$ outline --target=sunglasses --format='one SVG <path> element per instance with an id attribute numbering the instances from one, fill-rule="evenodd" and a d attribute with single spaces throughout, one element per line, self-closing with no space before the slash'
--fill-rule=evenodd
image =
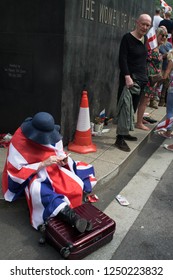
<path id="1" fill-rule="evenodd" d="M 161 33 L 162 38 L 165 38 L 163 37 L 168 38 L 168 35 L 162 34 Z"/>

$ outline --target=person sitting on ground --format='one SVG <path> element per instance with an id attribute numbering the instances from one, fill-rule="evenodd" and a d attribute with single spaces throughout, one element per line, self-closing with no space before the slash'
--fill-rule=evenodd
<path id="1" fill-rule="evenodd" d="M 148 53 L 147 61 L 148 69 L 148 75 L 151 75 L 161 73 L 162 62 L 162 58 L 159 52 L 159 46 L 165 43 L 167 38 L 167 34 L 166 30 L 160 27 L 159 27 L 156 32 L 158 46 L 155 48 L 149 50 Z M 145 125 L 143 117 L 144 117 L 144 113 L 148 104 L 152 100 L 154 100 L 154 94 L 156 90 L 157 86 L 156 82 L 152 87 L 150 81 L 150 79 L 145 87 L 144 87 L 142 96 L 140 100 L 137 112 L 137 119 L 136 128 L 144 130 L 150 130 L 150 128 Z M 159 107 L 155 107 L 156 110 Z"/>
<path id="2" fill-rule="evenodd" d="M 137 141 L 137 137 L 130 135 L 129 132 L 131 127 L 130 123 L 132 111 L 130 109 L 126 110 L 126 106 L 130 107 L 131 100 L 132 102 L 133 110 L 135 114 L 140 99 L 143 88 L 146 84 L 148 80 L 146 68 L 147 48 L 147 39 L 146 35 L 151 25 L 151 17 L 147 14 L 142 14 L 136 21 L 136 25 L 135 29 L 131 32 L 126 33 L 123 37 L 120 44 L 119 57 L 119 65 L 120 69 L 118 95 L 117 100 L 118 112 L 116 120 L 117 124 L 117 132 L 116 140 L 114 146 L 123 151 L 129 152 L 130 148 L 125 141 Z M 125 87 L 128 89 L 132 88 L 136 82 L 140 88 L 136 94 L 129 95 L 129 99 L 123 100 L 122 94 Z M 123 115 L 122 110 L 127 113 Z M 127 115 L 129 111 L 129 115 Z"/>
<path id="3" fill-rule="evenodd" d="M 15 200 L 25 194 L 30 214 L 30 220 L 33 227 L 38 230 L 40 226 L 44 224 L 49 218 L 57 216 L 70 224 L 80 232 L 91 229 L 92 224 L 75 213 L 74 208 L 82 204 L 83 197 L 83 193 L 90 193 L 97 182 L 94 173 L 94 169 L 92 165 L 72 160 L 73 159 L 64 152 L 62 138 L 60 131 L 60 126 L 55 124 L 53 116 L 46 112 L 38 112 L 32 117 L 27 118 L 16 131 L 13 136 L 9 145 L 7 157 L 2 176 L 2 188 L 5 200 L 10 202 Z"/>

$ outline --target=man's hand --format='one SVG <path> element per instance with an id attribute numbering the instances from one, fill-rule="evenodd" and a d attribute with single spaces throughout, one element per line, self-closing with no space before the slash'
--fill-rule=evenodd
<path id="1" fill-rule="evenodd" d="M 127 88 L 133 87 L 134 83 L 130 75 L 126 75 L 125 78 L 125 83 Z"/>

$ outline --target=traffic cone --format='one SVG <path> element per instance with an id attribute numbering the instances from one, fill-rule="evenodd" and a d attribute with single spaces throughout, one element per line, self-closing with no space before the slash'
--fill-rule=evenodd
<path id="1" fill-rule="evenodd" d="M 89 107 L 88 100 L 87 91 L 83 91 L 82 93 L 82 97 L 80 107 L 78 119 L 77 126 L 75 134 L 74 141 L 69 143 L 68 146 L 68 150 L 78 153 L 85 153 L 96 152 L 96 145 L 92 143 L 92 137 L 91 133 L 90 122 Z"/>

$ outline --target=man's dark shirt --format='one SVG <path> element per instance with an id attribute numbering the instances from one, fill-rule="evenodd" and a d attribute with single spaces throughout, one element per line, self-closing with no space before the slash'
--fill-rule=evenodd
<path id="1" fill-rule="evenodd" d="M 136 78 L 141 81 L 146 81 L 148 80 L 147 75 L 147 62 L 146 64 L 147 58 L 147 48 L 146 44 L 147 38 L 148 37 L 144 36 L 144 43 L 137 39 L 130 33 L 126 33 L 123 37 L 120 44 L 119 57 L 119 63 L 120 71 L 122 76 L 129 75 L 135 75 Z"/>
<path id="2" fill-rule="evenodd" d="M 163 19 L 159 24 L 159 28 L 161 26 L 165 26 L 167 29 L 168 33 L 172 34 L 173 30 L 173 21 L 168 19 Z"/>

